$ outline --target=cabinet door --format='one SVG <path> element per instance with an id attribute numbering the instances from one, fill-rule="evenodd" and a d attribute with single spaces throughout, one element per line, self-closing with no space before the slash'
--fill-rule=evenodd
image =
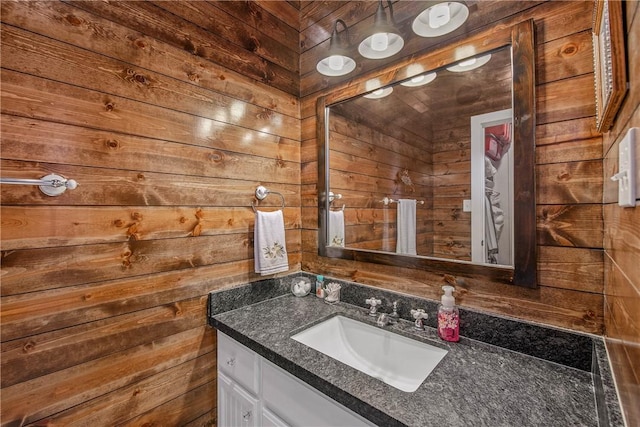
<path id="1" fill-rule="evenodd" d="M 374 425 L 359 415 L 341 405 L 277 366 L 263 359 L 262 364 L 262 400 L 263 410 L 267 409 L 290 425 L 310 427 L 343 426 L 353 427 L 358 426 L 370 426 Z"/>
<path id="2" fill-rule="evenodd" d="M 258 399 L 222 373 L 218 370 L 218 427 L 251 427 L 258 426 L 259 410 Z"/>
<path id="3" fill-rule="evenodd" d="M 262 427 L 291 427 L 266 408 L 263 408 L 262 413 Z"/>
<path id="4" fill-rule="evenodd" d="M 244 388 L 256 395 L 260 393 L 258 384 L 259 378 L 259 356 L 251 350 L 224 334 L 218 331 L 217 336 L 217 351 L 218 369 L 235 381 Z"/>

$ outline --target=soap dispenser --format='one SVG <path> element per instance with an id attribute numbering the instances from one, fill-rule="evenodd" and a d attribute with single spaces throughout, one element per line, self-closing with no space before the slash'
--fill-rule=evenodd
<path id="1" fill-rule="evenodd" d="M 455 342 L 459 341 L 459 311 L 455 304 L 455 298 L 451 295 L 455 288 L 452 286 L 446 285 L 442 287 L 444 293 L 441 298 L 441 302 L 438 306 L 437 323 L 437 331 L 440 338 L 446 341 Z"/>

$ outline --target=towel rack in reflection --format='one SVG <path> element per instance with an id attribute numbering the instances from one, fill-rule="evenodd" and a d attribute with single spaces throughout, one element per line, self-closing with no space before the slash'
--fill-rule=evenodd
<path id="1" fill-rule="evenodd" d="M 386 206 L 387 206 L 391 203 L 398 203 L 398 200 L 387 197 L 385 197 L 379 202 L 381 202 Z M 424 200 L 415 200 L 416 204 L 420 204 L 422 205 L 425 203 Z"/>
<path id="2" fill-rule="evenodd" d="M 29 185 L 38 185 L 40 190 L 45 194 L 49 196 L 58 196 L 64 193 L 68 189 L 74 190 L 78 184 L 74 179 L 67 179 L 59 175 L 54 174 L 50 174 L 38 179 L 3 178 L 0 178 L 0 184 Z"/>
<path id="3" fill-rule="evenodd" d="M 258 186 L 255 191 L 255 195 L 256 199 L 261 200 L 265 199 L 269 194 L 276 194 L 280 196 L 282 200 L 282 209 L 286 208 L 285 207 L 285 201 L 284 197 L 281 193 L 274 191 L 268 190 L 266 187 L 262 186 Z M 255 213 L 256 211 L 256 205 L 255 205 L 253 200 L 252 199 L 251 205 L 254 211 Z"/>
<path id="4" fill-rule="evenodd" d="M 329 198 L 330 208 L 333 207 L 333 203 L 335 199 L 340 199 L 343 197 L 342 194 L 338 193 L 329 192 Z M 344 203 L 340 209 L 340 210 L 344 211 L 345 209 L 345 205 Z"/>

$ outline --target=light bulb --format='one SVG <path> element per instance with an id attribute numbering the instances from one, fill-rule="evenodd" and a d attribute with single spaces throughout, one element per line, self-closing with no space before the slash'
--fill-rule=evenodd
<path id="1" fill-rule="evenodd" d="M 388 48 L 389 38 L 387 33 L 376 33 L 371 36 L 371 49 L 375 51 L 384 51 Z"/>
<path id="2" fill-rule="evenodd" d="M 429 26 L 434 29 L 439 28 L 449 23 L 451 19 L 451 14 L 450 9 L 448 3 L 440 3 L 430 8 L 429 13 Z"/>
<path id="3" fill-rule="evenodd" d="M 384 90 L 385 89 L 382 88 L 378 89 L 372 92 L 372 95 L 379 96 L 383 94 Z"/>
<path id="4" fill-rule="evenodd" d="M 418 83 L 422 82 L 425 78 L 424 74 L 419 76 L 413 77 L 410 81 L 413 83 Z"/>
<path id="5" fill-rule="evenodd" d="M 474 65 L 476 62 L 476 58 L 472 58 L 465 60 L 458 63 L 457 65 L 461 66 L 462 67 L 466 67 Z"/>
<path id="6" fill-rule="evenodd" d="M 344 65 L 344 57 L 340 55 L 333 55 L 329 57 L 329 68 L 336 71 L 343 69 Z"/>

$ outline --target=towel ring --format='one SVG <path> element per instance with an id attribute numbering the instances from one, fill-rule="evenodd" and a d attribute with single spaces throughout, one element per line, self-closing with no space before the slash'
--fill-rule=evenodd
<path id="1" fill-rule="evenodd" d="M 285 207 L 285 201 L 284 197 L 281 193 L 274 191 L 268 190 L 266 187 L 262 186 L 258 186 L 255 191 L 255 195 L 256 199 L 261 200 L 265 199 L 268 195 L 269 194 L 276 194 L 280 196 L 282 200 L 282 209 L 286 208 Z M 252 209 L 253 207 L 254 212 L 257 212 L 256 207 L 253 200 L 251 202 Z"/>
<path id="2" fill-rule="evenodd" d="M 334 194 L 333 192 L 329 192 L 329 199 L 330 209 L 332 208 L 336 209 L 335 208 L 333 205 L 334 200 L 336 199 L 340 199 L 342 198 L 342 194 Z M 345 209 L 345 204 L 343 204 L 341 210 L 344 211 Z"/>

